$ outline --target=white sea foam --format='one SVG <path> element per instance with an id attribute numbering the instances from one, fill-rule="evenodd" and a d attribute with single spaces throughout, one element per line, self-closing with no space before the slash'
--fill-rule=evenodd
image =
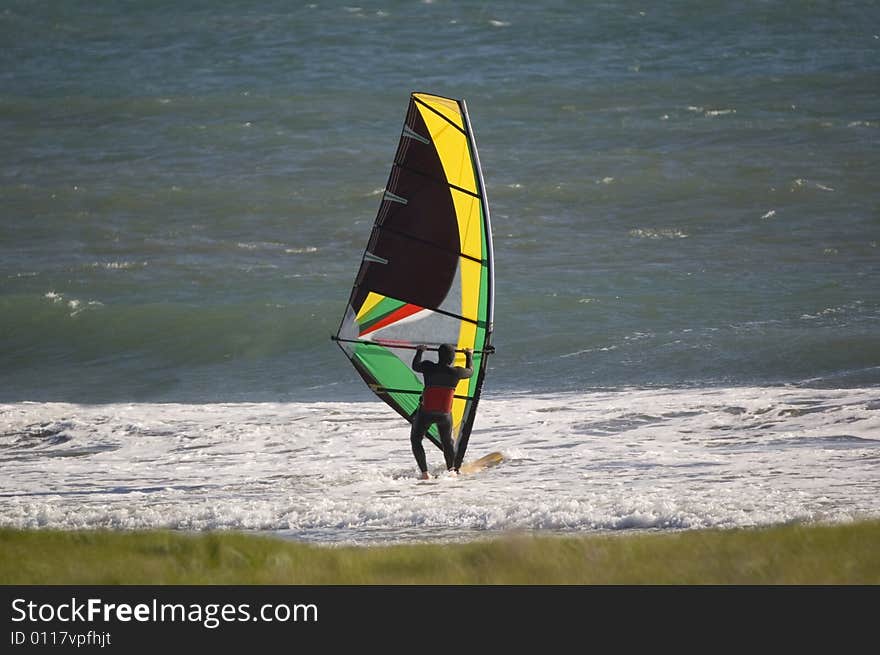
<path id="1" fill-rule="evenodd" d="M 793 192 L 805 188 L 812 188 L 824 191 L 833 192 L 835 189 L 826 185 L 801 178 L 794 179 L 789 189 Z"/>
<path id="2" fill-rule="evenodd" d="M 676 228 L 663 228 L 659 229 L 649 228 L 637 228 L 629 230 L 629 235 L 637 238 L 660 239 L 669 239 L 686 238 L 690 235 L 683 230 Z"/>
<path id="3" fill-rule="evenodd" d="M 471 440 L 469 459 L 497 449 L 506 455 L 503 465 L 460 479 L 442 472 L 440 451 L 428 446 L 429 464 L 439 476 L 427 483 L 417 481 L 405 423 L 382 403 L 157 405 L 127 404 L 91 406 L 31 403 L 0 405 L 0 453 L 4 474 L 0 487 L 0 525 L 17 527 L 227 529 L 274 531 L 302 539 L 331 543 L 455 539 L 511 530 L 576 531 L 754 526 L 801 520 L 837 521 L 880 516 L 880 497 L 876 492 L 876 469 L 880 456 L 880 408 L 875 389 L 730 388 L 683 390 L 642 390 L 484 399 Z"/>
<path id="4" fill-rule="evenodd" d="M 728 108 L 730 109 L 707 109 L 701 106 L 692 106 L 687 106 L 687 110 L 694 113 L 700 113 L 707 117 L 713 117 L 729 115 L 736 113 L 736 109 Z"/>
<path id="5" fill-rule="evenodd" d="M 249 250 L 277 250 L 285 248 L 285 244 L 276 242 L 271 242 L 262 241 L 258 242 L 239 242 L 235 245 L 240 249 Z"/>
<path id="6" fill-rule="evenodd" d="M 859 300 L 844 305 L 831 307 L 827 307 L 813 314 L 806 313 L 801 315 L 800 318 L 806 320 L 812 320 L 824 318 L 837 315 L 845 315 L 860 310 L 864 305 L 863 301 Z"/>
<path id="7" fill-rule="evenodd" d="M 122 261 L 100 262 L 95 261 L 89 267 L 97 269 L 101 268 L 108 270 L 128 270 L 136 268 L 144 268 L 148 266 L 148 261 Z"/>
<path id="8" fill-rule="evenodd" d="M 84 307 L 81 300 L 73 298 L 65 300 L 64 295 L 53 291 L 48 291 L 43 297 L 55 303 L 60 303 L 64 302 L 70 311 L 70 317 L 74 317 L 78 315 L 86 309 L 92 309 L 104 306 L 103 302 L 92 300 L 88 301 Z"/>

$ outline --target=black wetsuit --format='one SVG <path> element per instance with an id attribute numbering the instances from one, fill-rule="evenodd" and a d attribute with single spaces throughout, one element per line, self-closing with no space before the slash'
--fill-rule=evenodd
<path id="1" fill-rule="evenodd" d="M 454 390 L 460 380 L 471 377 L 473 373 L 472 352 L 466 352 L 466 367 L 456 367 L 451 364 L 421 360 L 423 350 L 418 350 L 412 362 L 412 369 L 423 374 L 426 389 L 419 408 L 413 417 L 411 433 L 412 450 L 420 470 L 425 473 L 428 469 L 422 440 L 432 424 L 436 424 L 439 432 L 447 469 L 452 470 L 454 466 L 455 451 L 452 439 L 452 422 L 451 403 Z M 448 401 L 444 407 L 443 400 Z"/>

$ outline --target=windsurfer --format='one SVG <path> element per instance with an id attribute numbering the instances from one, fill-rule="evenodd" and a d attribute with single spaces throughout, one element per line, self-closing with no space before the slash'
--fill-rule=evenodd
<path id="1" fill-rule="evenodd" d="M 442 344 L 438 349 L 438 362 L 422 361 L 422 356 L 428 346 L 419 345 L 411 365 L 414 370 L 423 374 L 425 387 L 420 404 L 413 418 L 411 433 L 411 446 L 423 479 L 429 478 L 425 452 L 421 442 L 432 424 L 437 426 L 440 436 L 447 470 L 459 472 L 454 466 L 455 452 L 452 437 L 452 406 L 455 388 L 459 380 L 470 378 L 473 374 L 473 353 L 471 349 L 465 349 L 466 367 L 454 367 L 455 347 L 449 344 Z"/>

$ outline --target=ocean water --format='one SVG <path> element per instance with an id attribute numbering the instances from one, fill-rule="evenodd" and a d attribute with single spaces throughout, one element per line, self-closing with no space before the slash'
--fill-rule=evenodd
<path id="1" fill-rule="evenodd" d="M 880 5 L 873 2 L 688 2 L 472 2 L 216 2 L 6 2 L 0 10 L 0 365 L 0 526 L 222 529 L 265 531 L 326 543 L 466 538 L 510 530 L 575 531 L 728 527 L 880 516 L 880 154 Z M 417 483 L 406 424 L 370 394 L 330 338 L 339 323 L 390 167 L 411 90 L 466 98 L 479 148 L 492 215 L 496 260 L 496 346 L 468 453 L 504 452 L 503 465 L 473 476 Z"/>

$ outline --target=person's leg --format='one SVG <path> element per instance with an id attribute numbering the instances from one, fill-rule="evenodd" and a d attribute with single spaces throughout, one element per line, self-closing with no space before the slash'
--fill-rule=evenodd
<path id="1" fill-rule="evenodd" d="M 417 412 L 413 421 L 410 435 L 412 451 L 423 477 L 427 477 L 427 468 L 426 456 L 422 442 L 428 427 L 421 412 Z"/>
<path id="2" fill-rule="evenodd" d="M 446 464 L 447 470 L 452 470 L 454 466 L 455 453 L 454 446 L 452 439 L 452 419 L 451 414 L 444 414 L 435 421 L 439 432 L 445 460 Z"/>

